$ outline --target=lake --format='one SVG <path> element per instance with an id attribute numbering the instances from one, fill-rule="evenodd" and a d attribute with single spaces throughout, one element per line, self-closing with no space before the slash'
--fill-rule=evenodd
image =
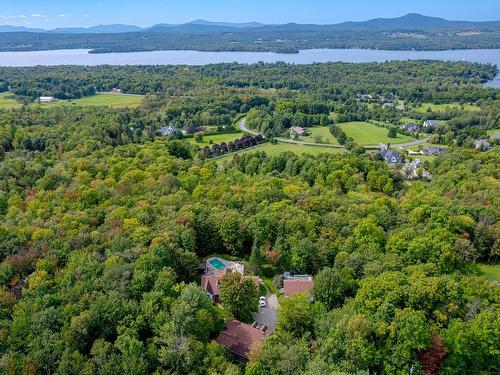
<path id="1" fill-rule="evenodd" d="M 87 50 L 76 49 L 70 50 L 35 51 L 25 52 L 0 52 L 0 66 L 70 65 L 100 65 L 104 64 L 115 65 L 202 65 L 218 63 L 230 63 L 234 62 L 250 64 L 260 62 L 272 63 L 280 61 L 296 64 L 318 63 L 336 61 L 359 63 L 364 62 L 380 62 L 398 60 L 419 60 L 464 61 L 483 63 L 490 63 L 500 67 L 500 49 L 480 50 L 418 51 L 397 51 L 354 49 L 317 49 L 303 50 L 296 54 L 281 54 L 269 52 L 204 52 L 187 50 L 119 53 L 95 54 L 89 54 Z M 495 80 L 488 82 L 487 86 L 500 88 L 500 74 Z"/>

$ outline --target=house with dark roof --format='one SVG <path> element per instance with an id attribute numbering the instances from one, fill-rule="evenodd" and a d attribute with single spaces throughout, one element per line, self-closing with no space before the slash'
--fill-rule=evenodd
<path id="1" fill-rule="evenodd" d="M 388 146 L 382 144 L 381 147 L 380 151 L 378 153 L 382 158 L 384 160 L 388 163 L 392 165 L 395 164 L 399 164 L 403 162 L 403 156 L 397 152 L 393 150 Z"/>
<path id="2" fill-rule="evenodd" d="M 442 147 L 432 146 L 425 146 L 427 147 L 423 147 L 420 152 L 423 155 L 431 155 L 438 156 L 447 152 L 447 149 Z"/>
<path id="3" fill-rule="evenodd" d="M 231 320 L 227 325 L 224 330 L 220 333 L 216 339 L 216 342 L 225 347 L 232 353 L 244 359 L 248 359 L 248 353 L 255 347 L 264 341 L 267 335 L 267 327 L 265 326 L 260 327 L 255 323 L 251 325 L 243 323 L 237 320 Z"/>
<path id="4" fill-rule="evenodd" d="M 402 125 L 402 130 L 407 131 L 405 132 L 411 133 L 413 134 L 418 133 L 418 127 L 416 124 L 412 123 L 406 123 Z"/>
<path id="5" fill-rule="evenodd" d="M 289 297 L 300 293 L 304 293 L 309 296 L 311 296 L 314 284 L 312 276 L 308 275 L 297 275 L 293 276 L 288 273 L 285 273 L 283 279 L 283 293 Z"/>

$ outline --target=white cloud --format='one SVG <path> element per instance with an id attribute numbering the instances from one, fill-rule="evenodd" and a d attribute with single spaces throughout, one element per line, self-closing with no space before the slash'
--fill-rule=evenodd
<path id="1" fill-rule="evenodd" d="M 47 18 L 47 16 L 42 14 L 34 13 L 35 14 L 31 14 L 31 17 L 38 18 Z"/>
<path id="2" fill-rule="evenodd" d="M 17 18 L 27 18 L 27 16 L 23 14 L 21 14 L 17 16 L 19 17 Z"/>
<path id="3" fill-rule="evenodd" d="M 59 14 L 58 16 L 62 18 L 65 18 L 69 16 L 66 14 Z"/>

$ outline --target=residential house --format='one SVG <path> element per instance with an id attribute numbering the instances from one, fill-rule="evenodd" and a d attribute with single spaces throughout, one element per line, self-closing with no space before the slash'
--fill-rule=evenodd
<path id="1" fill-rule="evenodd" d="M 251 325 L 243 323 L 237 320 L 231 320 L 224 329 L 218 336 L 216 340 L 219 344 L 227 348 L 232 353 L 248 361 L 248 353 L 255 347 L 264 341 L 267 335 L 267 330 L 266 326 L 260 327 L 255 323 Z"/>
<path id="2" fill-rule="evenodd" d="M 406 131 L 406 132 L 414 134 L 419 132 L 417 131 L 419 130 L 417 125 L 413 123 L 406 123 L 402 125 L 402 130 Z"/>
<path id="3" fill-rule="evenodd" d="M 252 280 L 256 286 L 257 290 L 259 289 L 260 281 L 259 277 L 255 276 L 244 276 L 244 265 L 240 263 L 227 261 L 216 257 L 208 258 L 205 265 L 205 271 L 203 275 L 201 275 L 201 288 L 205 290 L 210 298 L 214 303 L 218 303 L 220 298 L 220 287 L 222 278 L 230 272 L 237 272 L 245 278 L 248 278 Z"/>
<path id="4" fill-rule="evenodd" d="M 163 136 L 166 136 L 178 131 L 177 127 L 175 127 L 175 126 L 171 124 L 165 127 L 160 127 L 162 128 L 158 129 L 158 133 Z"/>
<path id="5" fill-rule="evenodd" d="M 423 164 L 422 160 L 418 159 L 414 160 L 410 162 L 408 160 L 402 169 L 402 170 L 404 174 L 407 179 L 425 179 L 430 180 L 432 176 L 429 173 L 424 167 L 423 169 Z"/>
<path id="6" fill-rule="evenodd" d="M 440 125 L 440 121 L 434 120 L 427 120 L 423 122 L 423 128 L 434 128 Z"/>
<path id="7" fill-rule="evenodd" d="M 403 156 L 397 152 L 389 148 L 391 147 L 384 145 L 382 143 L 380 151 L 378 153 L 382 158 L 384 160 L 388 163 L 391 164 L 399 164 L 403 162 Z"/>
<path id="8" fill-rule="evenodd" d="M 359 101 L 370 102 L 374 102 L 377 100 L 372 95 L 366 94 L 359 94 L 359 92 L 356 96 Z"/>
<path id="9" fill-rule="evenodd" d="M 500 132 L 496 133 L 495 133 L 490 136 L 492 140 L 496 140 L 494 141 L 500 140 Z"/>
<path id="10" fill-rule="evenodd" d="M 442 154 L 447 152 L 447 149 L 445 148 L 433 146 L 426 146 L 428 147 L 423 147 L 420 152 L 423 155 L 431 155 L 438 156 Z"/>
<path id="11" fill-rule="evenodd" d="M 52 96 L 41 96 L 40 98 L 39 96 L 38 102 L 41 103 L 48 103 L 56 101 L 54 100 L 56 99 Z"/>
<path id="12" fill-rule="evenodd" d="M 491 144 L 487 141 L 483 139 L 481 139 L 476 141 L 475 140 L 474 146 L 477 150 L 484 151 L 486 151 L 490 149 L 491 148 Z"/>
<path id="13" fill-rule="evenodd" d="M 285 272 L 283 280 L 283 293 L 289 297 L 300 293 L 304 293 L 311 297 L 314 284 L 312 276 L 308 275 L 297 275 L 293 276 Z"/>
<path id="14" fill-rule="evenodd" d="M 121 89 L 117 88 L 112 88 L 111 92 L 114 93 L 121 93 L 122 91 Z"/>
<path id="15" fill-rule="evenodd" d="M 212 302 L 217 303 L 219 302 L 220 294 L 220 286 L 221 280 L 227 273 L 232 272 L 227 269 L 219 273 L 213 274 L 203 274 L 201 277 L 201 288 L 205 290 Z"/>
<path id="16" fill-rule="evenodd" d="M 386 109 L 391 109 L 395 107 L 394 103 L 392 102 L 387 102 L 383 104 L 383 108 Z"/>
<path id="17" fill-rule="evenodd" d="M 290 133 L 293 137 L 293 134 L 295 134 L 299 136 L 307 136 L 308 134 L 308 133 L 304 128 L 300 127 L 291 127 L 290 129 Z"/>

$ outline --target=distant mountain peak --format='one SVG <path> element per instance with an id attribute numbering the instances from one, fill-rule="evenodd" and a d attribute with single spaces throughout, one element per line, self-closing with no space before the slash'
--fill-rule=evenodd
<path id="1" fill-rule="evenodd" d="M 163 23 L 144 28 L 132 25 L 115 24 L 86 27 L 59 28 L 51 30 L 35 29 L 19 26 L 0 25 L 0 33 L 7 32 L 57 33 L 75 34 L 79 33 L 84 34 L 108 33 L 151 32 L 159 33 L 166 32 L 175 32 L 194 33 L 210 31 L 216 32 L 231 29 L 245 29 L 265 27 L 272 28 L 292 29 L 325 27 L 331 30 L 371 30 L 375 31 L 388 30 L 417 30 L 464 29 L 485 28 L 483 27 L 496 28 L 500 27 L 500 21 L 481 22 L 459 21 L 450 21 L 442 18 L 426 16 L 418 13 L 409 13 L 400 17 L 392 18 L 378 18 L 360 22 L 351 21 L 337 24 L 323 25 L 289 23 L 282 25 L 268 25 L 256 22 L 237 23 L 231 22 L 217 22 L 198 19 L 182 24 L 169 24 Z"/>

